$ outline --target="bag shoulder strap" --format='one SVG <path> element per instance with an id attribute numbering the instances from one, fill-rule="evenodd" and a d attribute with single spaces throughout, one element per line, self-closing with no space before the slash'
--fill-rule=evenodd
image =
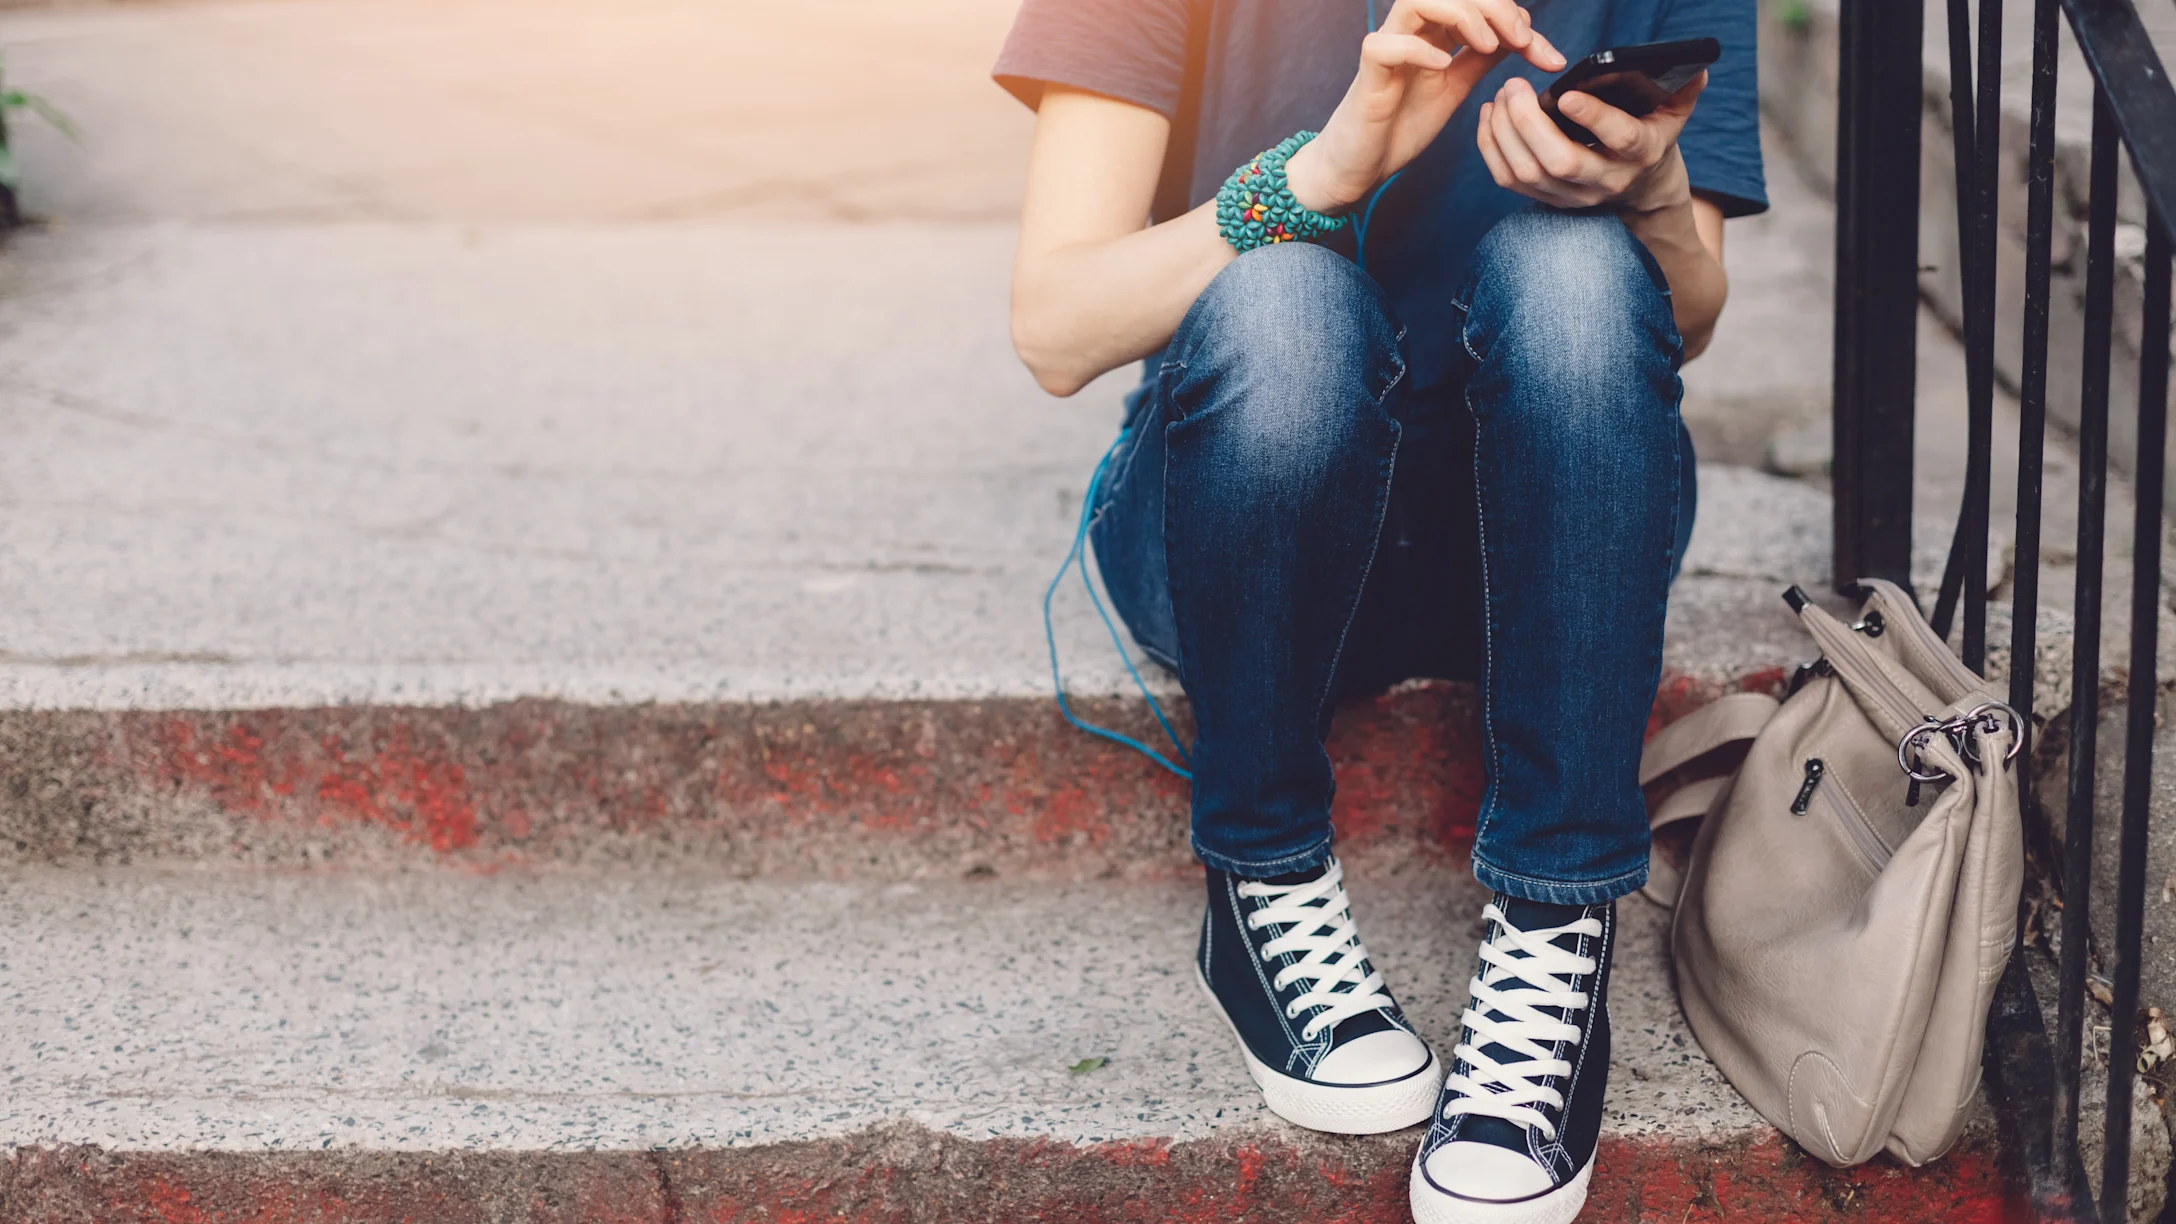
<path id="1" fill-rule="evenodd" d="M 1649 785 L 1666 774 L 1723 747 L 1753 740 L 1781 706 L 1777 699 L 1765 693 L 1743 692 L 1724 695 L 1667 725 L 1649 739 L 1642 752 L 1639 773 L 1640 785 Z"/>
<path id="2" fill-rule="evenodd" d="M 1639 779 L 1643 787 L 1719 749 L 1753 740 L 1774 716 L 1782 703 L 1765 693 L 1745 692 L 1723 696 L 1673 722 L 1651 737 L 1642 752 Z M 1689 819 L 1705 817 L 1729 787 L 1730 775 L 1698 779 L 1675 790 L 1658 805 L 1650 817 L 1650 832 Z M 1641 890 L 1643 896 L 1665 907 L 1673 907 L 1682 885 L 1681 872 L 1659 852 L 1651 851 L 1648 881 Z"/>
<path id="3" fill-rule="evenodd" d="M 1651 833 L 1684 820 L 1707 817 L 1729 788 L 1734 776 L 1724 775 L 1698 780 L 1674 792 L 1658 806 L 1650 821 Z M 1656 848 L 1651 848 L 1648 879 L 1640 891 L 1643 896 L 1665 908 L 1673 908 L 1682 887 L 1682 871 Z"/>

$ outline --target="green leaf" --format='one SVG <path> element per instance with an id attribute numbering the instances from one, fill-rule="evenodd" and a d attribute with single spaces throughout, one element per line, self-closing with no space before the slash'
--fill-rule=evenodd
<path id="1" fill-rule="evenodd" d="M 77 141 L 79 137 L 76 127 L 70 118 L 41 95 L 33 94 L 16 94 L 23 99 L 19 105 L 38 115 L 54 128 L 71 141 Z"/>
<path id="2" fill-rule="evenodd" d="M 1097 1056 L 1083 1059 L 1069 1067 L 1069 1071 L 1075 1074 L 1086 1074 L 1091 1073 L 1107 1065 L 1108 1057 Z"/>
<path id="3" fill-rule="evenodd" d="M 20 177 L 17 165 L 11 151 L 0 144 L 0 186 L 12 190 L 19 186 Z"/>

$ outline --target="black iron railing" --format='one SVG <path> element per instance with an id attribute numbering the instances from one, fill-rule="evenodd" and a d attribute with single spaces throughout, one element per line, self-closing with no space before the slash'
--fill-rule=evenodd
<path id="1" fill-rule="evenodd" d="M 1839 25 L 1839 104 L 1836 181 L 1837 225 L 1834 404 L 1834 583 L 1841 589 L 1865 575 L 1909 586 L 1918 282 L 1917 219 L 1919 197 L 1922 11 L 1919 4 L 1889 0 L 1846 0 Z"/>
<path id="2" fill-rule="evenodd" d="M 2013 957 L 1990 1022 L 1987 1073 L 2041 1218 L 2118 1224 L 2126 1219 L 2153 739 L 2170 325 L 2170 256 L 2176 216 L 2176 97 L 2132 0 L 2035 0 L 2019 379 L 2020 425 L 2009 700 L 2032 724 L 2054 225 L 2059 24 L 2066 17 L 2094 84 L 2079 411 L 2078 538 L 2066 812 L 2063 821 L 2059 987 L 2051 1038 L 2022 957 Z M 1923 12 L 1914 0 L 1844 0 L 1840 38 L 1835 410 L 1836 582 L 1843 587 L 1862 573 L 1908 581 L 1911 537 L 1914 356 Z M 2146 205 L 2136 441 L 2130 659 L 2113 946 L 2097 949 L 2113 995 L 2099 1203 L 2089 1194 L 2078 1146 L 2092 880 L 2105 506 L 2120 163 L 2126 152 Z M 1988 537 L 1996 334 L 2002 0 L 1979 0 L 1976 41 L 1969 0 L 1946 0 L 1968 408 L 1966 492 L 1933 620 L 1946 636 L 1961 605 L 1963 660 L 1978 671 L 1986 659 Z"/>

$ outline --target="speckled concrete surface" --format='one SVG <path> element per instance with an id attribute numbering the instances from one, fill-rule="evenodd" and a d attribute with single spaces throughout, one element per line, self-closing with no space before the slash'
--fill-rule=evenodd
<path id="1" fill-rule="evenodd" d="M 0 1144 L 85 1143 L 126 1150 L 573 1149 L 756 1144 L 843 1134 L 908 1120 L 966 1138 L 1189 1139 L 1278 1124 L 1262 1110 L 1222 1024 L 1207 1010 L 1189 973 L 1199 882 L 849 886 L 726 881 L 689 875 L 497 876 L 13 870 L 0 877 L 0 1008 L 11 1018 L 0 1054 Z M 1630 899 L 1613 995 L 1616 1047 L 1608 1128 L 1616 1135 L 1728 1142 L 1759 1123 L 1698 1052 L 1680 1020 L 1662 963 L 1662 912 Z M 1355 904 L 1380 964 L 1431 1041 L 1449 1049 L 1485 896 L 1462 869 L 1356 871 Z M 1088 1075 L 1067 1068 L 1091 1056 L 1110 1060 Z"/>
<path id="2" fill-rule="evenodd" d="M 1003 313 L 1013 232 L 1004 226 L 530 228 L 481 236 L 455 227 L 140 228 L 22 235 L 0 257 L 0 426 L 11 440 L 0 456 L 0 554 L 9 557 L 9 597 L 0 603 L 0 703 L 11 708 L 261 708 L 338 704 L 469 705 L 533 695 L 590 702 L 1018 696 L 1048 691 L 1048 666 L 1036 602 L 1071 538 L 1084 481 L 1116 423 L 1125 370 L 1065 403 L 1044 398 L 1010 354 Z M 1820 577 L 1825 501 L 1813 491 L 1715 466 L 1707 473 L 1695 553 L 1681 615 L 1744 598 L 1772 601 L 1776 576 Z M 1068 587 L 1057 609 L 1068 675 L 1082 691 L 1121 692 L 1129 684 L 1080 590 Z M 1709 667 L 1718 650 L 1712 632 L 1673 637 L 1673 667 Z"/>
<path id="3" fill-rule="evenodd" d="M 241 708 L 351 703 L 468 704 L 528 695 L 599 701 L 1020 694 L 1048 681 L 1036 601 L 1069 540 L 1084 480 L 1115 427 L 1121 375 L 1064 404 L 1044 398 L 1011 355 L 1004 320 L 1011 230 L 995 226 L 571 226 L 479 234 L 454 227 L 124 228 L 25 235 L 0 256 L 0 424 L 11 440 L 0 460 L 0 554 L 9 557 L 9 594 L 0 613 L 0 701 L 15 707 Z M 1076 590 L 1060 607 L 1071 667 L 1087 687 L 1114 690 L 1125 677 Z"/>

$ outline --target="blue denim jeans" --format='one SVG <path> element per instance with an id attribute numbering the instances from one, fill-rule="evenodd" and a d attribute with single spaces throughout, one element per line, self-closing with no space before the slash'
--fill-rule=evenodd
<path id="1" fill-rule="evenodd" d="M 1349 261 L 1316 245 L 1284 244 L 1241 255 L 1205 289 L 1128 403 L 1128 423 L 1099 491 L 1090 533 L 1110 597 L 1146 653 L 1178 674 L 1194 714 L 1192 829 L 1195 852 L 1215 868 L 1255 877 L 1308 868 L 1330 855 L 1333 778 L 1324 743 L 1334 702 L 1419 675 L 1479 680 L 1488 781 L 1472 857 L 1475 875 L 1492 890 L 1547 903 L 1597 903 L 1634 891 L 1645 880 L 1649 838 L 1636 765 L 1659 678 L 1667 592 L 1691 528 L 1694 485 L 1690 444 L 1679 417 L 1681 345 L 1660 268 L 1616 218 L 1532 210 L 1502 220 L 1480 242 L 1460 303 L 1458 335 L 1409 337 L 1390 314 L 1377 284 Z M 1455 346 L 1452 376 L 1433 388 L 1405 385 L 1406 352 L 1420 344 Z"/>

